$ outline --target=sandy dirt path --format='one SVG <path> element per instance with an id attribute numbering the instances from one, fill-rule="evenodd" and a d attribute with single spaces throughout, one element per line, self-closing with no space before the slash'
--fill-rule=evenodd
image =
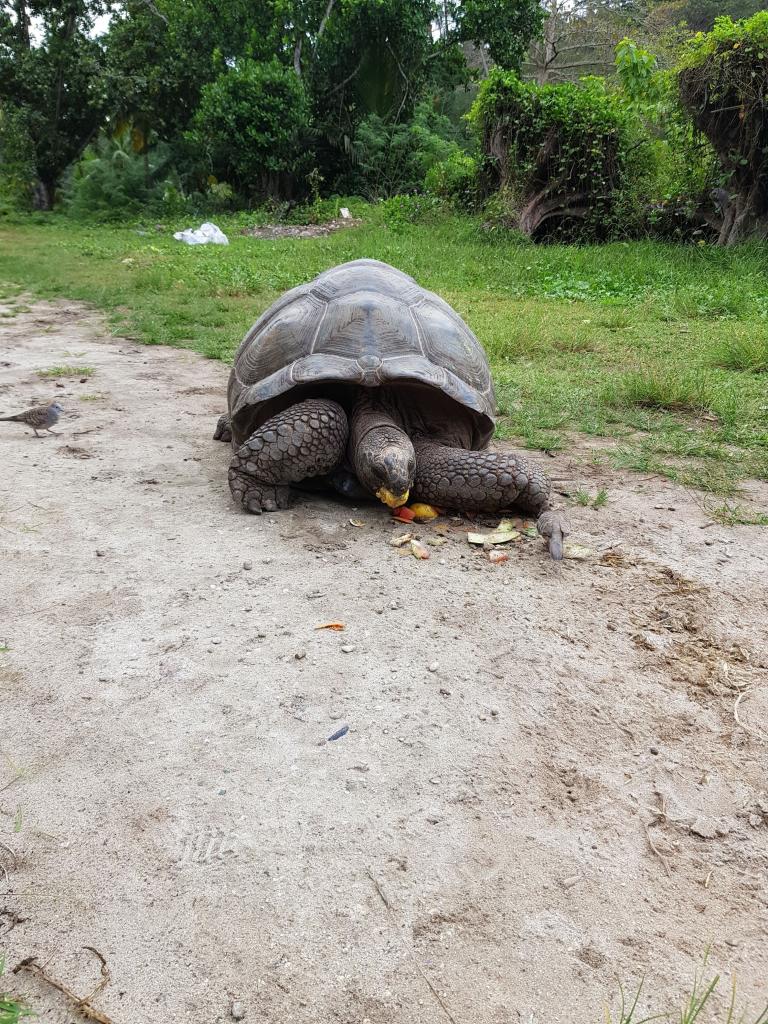
<path id="1" fill-rule="evenodd" d="M 258 518 L 238 513 L 225 487 L 228 450 L 209 439 L 223 399 L 228 368 L 193 354 L 110 338 L 100 316 L 74 303 L 41 303 L 0 322 L 0 408 L 8 413 L 57 396 L 68 411 L 56 437 L 38 440 L 19 424 L 0 423 L 2 588 L 0 691 L 0 943 L 10 967 L 32 954 L 75 991 L 85 995 L 99 980 L 91 945 L 107 959 L 112 980 L 93 1002 L 117 1024 L 230 1021 L 233 1008 L 248 1021 L 357 1024 L 529 1024 L 603 1020 L 603 1004 L 647 974 L 642 1006 L 655 1011 L 677 1005 L 710 943 L 712 968 L 738 976 L 740 1002 L 765 1003 L 768 973 L 768 530 L 713 525 L 689 492 L 660 479 L 618 474 L 594 463 L 586 446 L 546 462 L 561 488 L 608 488 L 608 508 L 572 510 L 575 534 L 598 553 L 588 562 L 551 563 L 537 540 L 518 543 L 506 564 L 492 566 L 465 542 L 466 524 L 449 523 L 449 541 L 423 563 L 388 546 L 394 529 L 381 507 L 352 508 L 324 498 L 302 498 L 293 510 Z M 28 974 L 5 978 L 51 1023 L 81 1019 L 64 998 Z M 42 381 L 35 371 L 59 364 L 93 367 L 89 380 Z M 329 619 L 347 623 L 343 634 L 314 629 Z M 345 737 L 324 742 L 346 723 Z"/>

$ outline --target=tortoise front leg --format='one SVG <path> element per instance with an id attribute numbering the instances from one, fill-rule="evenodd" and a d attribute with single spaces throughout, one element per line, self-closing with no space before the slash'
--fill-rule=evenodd
<path id="1" fill-rule="evenodd" d="M 224 442 L 232 442 L 232 436 L 231 423 L 229 413 L 223 413 L 218 419 L 213 438 L 213 440 L 218 440 Z"/>
<path id="2" fill-rule="evenodd" d="M 228 479 L 233 497 L 242 504 L 245 510 L 255 514 L 287 507 L 290 494 L 289 484 L 327 473 L 337 466 L 344 456 L 348 435 L 347 417 L 342 407 L 333 401 L 309 398 L 273 416 L 257 429 L 235 453 L 230 464 Z"/>
<path id="3" fill-rule="evenodd" d="M 415 439 L 416 469 L 413 491 L 421 500 L 440 506 L 468 511 L 494 512 L 514 505 L 537 518 L 537 527 L 541 535 L 546 538 L 552 558 L 558 560 L 563 557 L 563 539 L 570 530 L 566 519 L 551 508 L 551 483 L 543 471 L 515 453 L 478 452 L 452 448 L 423 439 Z"/>

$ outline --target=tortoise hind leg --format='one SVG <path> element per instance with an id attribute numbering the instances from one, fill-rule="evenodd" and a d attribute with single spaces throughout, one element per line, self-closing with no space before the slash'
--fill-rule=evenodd
<path id="1" fill-rule="evenodd" d="M 422 500 L 441 506 L 469 511 L 483 511 L 494 512 L 514 505 L 537 518 L 537 529 L 546 540 L 553 559 L 560 560 L 563 556 L 563 539 L 570 530 L 566 519 L 551 508 L 551 484 L 544 472 L 517 454 L 456 449 L 422 439 L 415 439 L 416 469 L 413 492 Z"/>
<path id="2" fill-rule="evenodd" d="M 290 495 L 290 484 L 327 473 L 336 467 L 344 456 L 348 435 L 347 417 L 342 407 L 333 401 L 309 398 L 273 416 L 254 432 L 234 454 L 229 469 L 229 485 L 234 499 L 242 504 L 245 510 L 255 514 L 287 507 Z"/>

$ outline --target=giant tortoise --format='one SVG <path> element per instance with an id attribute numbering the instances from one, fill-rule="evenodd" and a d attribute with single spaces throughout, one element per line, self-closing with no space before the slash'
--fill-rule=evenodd
<path id="1" fill-rule="evenodd" d="M 288 291 L 263 314 L 245 336 L 236 355 L 228 386 L 228 412 L 220 418 L 214 438 L 232 442 L 234 453 L 228 474 L 232 495 L 249 512 L 273 511 L 288 506 L 291 485 L 314 479 L 355 498 L 375 496 L 393 509 L 413 497 L 441 507 L 469 511 L 495 511 L 515 505 L 532 515 L 554 558 L 561 559 L 566 523 L 550 506 L 550 482 L 543 472 L 516 453 L 487 450 L 494 429 L 495 395 L 487 358 L 475 335 L 443 299 L 419 286 L 410 276 L 381 261 L 361 259 L 332 268 L 308 283 Z"/>

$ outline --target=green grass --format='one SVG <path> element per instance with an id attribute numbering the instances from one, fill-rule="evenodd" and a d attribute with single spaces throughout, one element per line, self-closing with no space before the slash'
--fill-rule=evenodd
<path id="1" fill-rule="evenodd" d="M 353 215 L 363 215 L 364 225 L 321 238 L 268 240 L 241 236 L 244 215 L 217 221 L 230 236 L 231 246 L 187 247 L 171 239 L 172 231 L 186 225 L 166 223 L 164 232 L 141 226 L 85 226 L 58 216 L 36 217 L 0 226 L 0 279 L 9 291 L 86 300 L 107 311 L 113 332 L 145 343 L 190 347 L 212 358 L 230 360 L 246 329 L 283 291 L 340 262 L 371 256 L 398 266 L 451 303 L 481 339 L 492 363 L 500 413 L 498 434 L 534 449 L 557 451 L 570 447 L 577 432 L 608 439 L 617 465 L 663 475 L 723 497 L 734 498 L 746 476 L 768 477 L 768 247 L 757 245 L 724 249 L 643 242 L 588 246 L 536 246 L 485 232 L 478 220 L 453 215 L 430 223 L 388 226 L 380 209 L 349 200 Z"/>
<path id="2" fill-rule="evenodd" d="M 651 1021 L 664 1021 L 670 1024 L 703 1024 L 705 1020 L 713 1024 L 768 1024 L 768 1003 L 756 1013 L 747 1007 L 737 1010 L 737 978 L 732 979 L 728 1001 L 722 1014 L 718 1014 L 712 1001 L 722 978 L 717 973 L 707 980 L 706 973 L 709 954 L 707 950 L 700 969 L 696 971 L 691 989 L 683 998 L 682 1005 L 678 1010 L 662 1012 L 647 1016 L 639 1010 L 644 981 L 641 981 L 630 1001 L 621 985 L 619 1003 L 616 1016 L 608 1006 L 605 1012 L 605 1024 L 646 1024 Z"/>
<path id="3" fill-rule="evenodd" d="M 17 1024 L 25 1018 L 33 1016 L 32 1011 L 23 1003 L 13 998 L 7 993 L 0 992 L 0 1024 Z M 0 955 L 0 977 L 4 972 L 5 962 L 3 957 Z"/>
<path id="4" fill-rule="evenodd" d="M 82 366 L 63 366 L 55 366 L 38 371 L 38 376 L 45 378 L 76 377 L 90 377 L 95 372 L 93 368 Z"/>

